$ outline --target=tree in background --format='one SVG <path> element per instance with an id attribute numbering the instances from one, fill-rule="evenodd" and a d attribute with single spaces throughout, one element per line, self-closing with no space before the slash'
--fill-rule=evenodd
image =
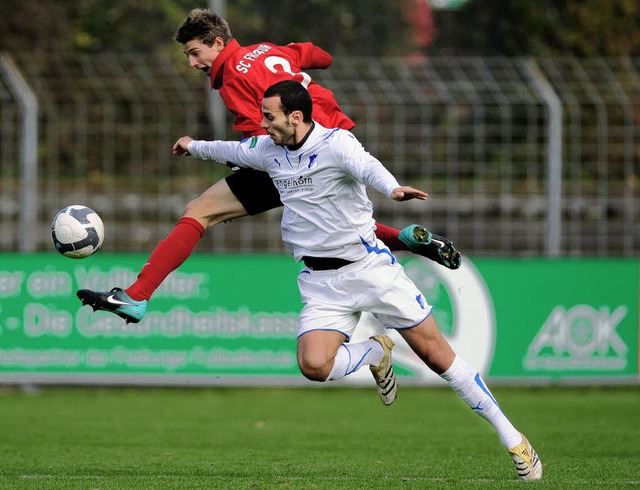
<path id="1" fill-rule="evenodd" d="M 0 50 L 17 53 L 26 50 L 49 50 L 64 49 L 68 47 L 66 41 L 69 35 L 71 28 L 66 12 L 67 5 L 65 1 L 55 2 L 44 0 L 3 0 L 0 4 L 0 16 L 2 29 L 0 29 Z"/>
<path id="2" fill-rule="evenodd" d="M 0 17 L 3 21 L 3 28 L 0 32 L 0 48 L 9 51 L 22 50 L 27 46 L 31 49 L 47 51 L 68 51 L 91 52 L 118 51 L 154 52 L 162 49 L 170 44 L 175 30 L 191 7 L 192 2 L 188 0 L 138 0 L 134 2 L 122 0 L 23 0 L 3 0 L 0 4 Z"/>
<path id="3" fill-rule="evenodd" d="M 399 1 L 377 0 L 351 0 L 347 2 L 337 2 L 333 0 L 317 0 L 309 2 L 296 1 L 282 2 L 247 0 L 237 0 L 233 2 L 227 2 L 227 16 L 233 33 L 242 45 L 264 40 L 280 44 L 292 42 L 311 41 L 334 55 L 373 56 L 397 55 L 405 53 L 408 39 L 406 25 L 401 14 Z"/>
<path id="4" fill-rule="evenodd" d="M 473 0 L 460 10 L 435 12 L 435 18 L 439 34 L 431 50 L 433 54 L 503 56 L 544 55 L 609 56 L 640 56 L 640 2 L 632 0 Z"/>
<path id="5" fill-rule="evenodd" d="M 176 48 L 173 38 L 175 31 L 192 8 L 209 6 L 207 1 L 194 2 L 190 0 L 82 0 L 3 0 L 0 4 L 0 16 L 3 28 L 0 32 L 0 49 L 16 52 L 25 48 L 50 51 L 104 52 L 109 51 L 152 52 L 169 49 L 175 52 Z M 225 16 L 229 21 L 234 35 L 243 45 L 265 40 L 280 44 L 296 41 L 312 41 L 335 55 L 395 55 L 404 53 L 407 39 L 405 24 L 400 13 L 399 2 L 389 2 L 385 0 L 353 0 L 347 3 L 328 0 L 278 2 L 251 0 L 236 0 L 227 4 Z"/>
<path id="6" fill-rule="evenodd" d="M 242 44 L 266 40 L 281 44 L 296 41 L 310 40 L 335 55 L 387 56 L 431 54 L 516 56 L 573 54 L 579 56 L 601 56 L 640 55 L 640 2 L 635 0 L 471 0 L 458 10 L 434 10 L 433 15 L 438 33 L 433 44 L 430 40 L 435 30 L 432 22 L 418 23 L 424 17 L 427 0 L 354 0 L 339 3 L 333 0 L 295 1 L 236 0 L 227 2 L 226 13 L 234 34 Z M 209 1 L 170 0 L 4 0 L 0 4 L 0 48 L 13 53 L 25 50 L 97 52 L 112 51 L 151 52 L 162 51 L 176 53 L 172 35 L 191 8 L 208 6 Z"/>

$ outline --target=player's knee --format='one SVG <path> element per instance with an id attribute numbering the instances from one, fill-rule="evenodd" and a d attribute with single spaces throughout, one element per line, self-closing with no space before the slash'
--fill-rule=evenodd
<path id="1" fill-rule="evenodd" d="M 185 207 L 182 216 L 185 217 L 189 217 L 197 220 L 202 223 L 207 228 L 216 224 L 222 221 L 221 212 L 211 201 L 206 199 L 202 196 L 188 202 Z"/>
<path id="2" fill-rule="evenodd" d="M 326 381 L 328 377 L 330 372 L 330 368 L 326 362 L 317 361 L 315 362 L 311 359 L 299 358 L 298 361 L 299 368 L 302 374 L 309 380 L 314 381 L 322 382 Z"/>
<path id="3" fill-rule="evenodd" d="M 215 184 L 196 199 L 189 201 L 186 205 L 183 212 L 183 217 L 190 217 L 196 219 L 207 228 L 214 226 L 220 223 L 229 221 L 246 216 L 247 212 L 243 206 L 231 192 L 225 193 L 222 186 Z"/>

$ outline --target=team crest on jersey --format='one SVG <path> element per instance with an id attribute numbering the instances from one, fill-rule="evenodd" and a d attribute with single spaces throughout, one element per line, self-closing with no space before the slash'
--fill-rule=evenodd
<path id="1" fill-rule="evenodd" d="M 318 166 L 317 159 L 318 155 L 316 154 L 312 154 L 309 159 L 308 169 L 312 169 Z"/>

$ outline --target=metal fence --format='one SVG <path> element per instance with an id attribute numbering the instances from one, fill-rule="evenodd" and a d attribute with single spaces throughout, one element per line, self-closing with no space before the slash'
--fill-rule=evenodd
<path id="1" fill-rule="evenodd" d="M 416 65 L 401 59 L 337 58 L 329 70 L 309 72 L 312 77 L 333 90 L 344 111 L 356 121 L 355 135 L 403 182 L 431 193 L 428 202 L 393 203 L 371 192 L 377 221 L 400 228 L 415 221 L 452 239 L 469 256 L 635 256 L 640 250 L 640 212 L 638 123 L 640 119 L 640 59 L 586 59 L 454 58 L 438 57 Z M 23 58 L 0 56 L 0 250 L 50 250 L 49 223 L 59 208 L 76 203 L 89 205 L 101 213 L 106 229 L 105 251 L 150 251 L 173 227 L 186 203 L 228 172 L 214 163 L 171 157 L 171 145 L 182 134 L 206 139 L 226 133 L 232 140 L 231 119 L 218 108 L 212 111 L 207 83 L 182 69 L 169 57 L 136 53 L 81 56 L 65 53 L 43 53 Z M 281 252 L 278 209 L 257 217 L 243 219 L 210 229 L 197 249 L 201 252 Z"/>

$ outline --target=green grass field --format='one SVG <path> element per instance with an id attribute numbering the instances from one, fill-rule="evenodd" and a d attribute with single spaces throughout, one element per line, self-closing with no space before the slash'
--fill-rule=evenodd
<path id="1" fill-rule="evenodd" d="M 488 424 L 474 413 L 448 388 L 400 388 L 398 399 L 390 408 L 382 406 L 374 389 L 329 388 L 325 385 L 316 389 L 105 389 L 51 388 L 29 394 L 7 389 L 0 394 L 0 489 L 188 489 L 195 488 L 248 489 L 327 489 L 520 488 L 524 485 L 540 488 L 640 488 L 640 387 L 519 389 L 500 387 L 492 391 L 517 427 L 527 434 L 543 461 L 544 473 L 542 482 L 518 481 L 511 460 Z"/>

